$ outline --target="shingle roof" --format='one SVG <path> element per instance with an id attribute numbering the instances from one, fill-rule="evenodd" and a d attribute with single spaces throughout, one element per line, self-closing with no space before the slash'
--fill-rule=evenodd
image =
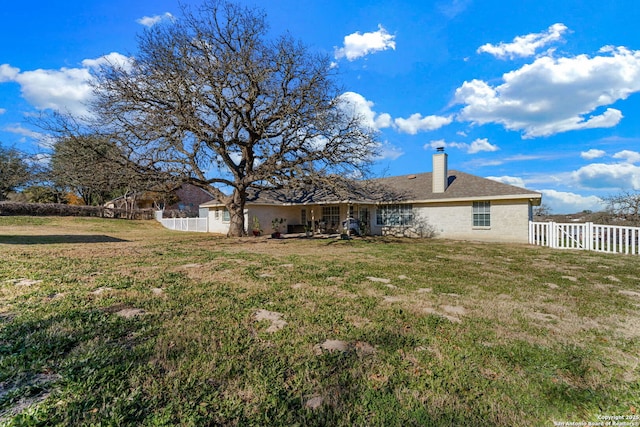
<path id="1" fill-rule="evenodd" d="M 325 188 L 268 190 L 255 190 L 250 192 L 247 199 L 247 203 L 254 204 L 321 204 L 345 202 L 368 203 L 401 202 L 427 202 L 439 200 L 467 199 L 518 198 L 541 199 L 540 193 L 454 170 L 449 170 L 448 175 L 449 184 L 444 193 L 433 193 L 432 188 L 432 172 L 373 179 L 364 181 L 342 180 L 336 188 L 330 190 Z M 204 205 L 214 205 L 219 204 L 213 201 Z"/>
<path id="2" fill-rule="evenodd" d="M 377 180 L 379 183 L 399 191 L 403 191 L 407 194 L 405 200 L 420 201 L 427 201 L 445 199 L 476 198 L 482 198 L 516 196 L 535 198 L 541 197 L 540 193 L 489 179 L 450 169 L 448 173 L 448 186 L 444 193 L 433 193 L 432 188 L 432 173 L 425 173 L 390 177 Z"/>

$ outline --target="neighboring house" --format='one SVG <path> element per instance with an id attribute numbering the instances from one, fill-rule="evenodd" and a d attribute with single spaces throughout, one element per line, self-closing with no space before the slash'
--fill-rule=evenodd
<path id="1" fill-rule="evenodd" d="M 542 194 L 454 170 L 448 170 L 447 154 L 441 148 L 433 157 L 433 172 L 353 182 L 338 195 L 334 192 L 324 192 L 318 188 L 294 191 L 267 191 L 253 193 L 248 199 L 245 211 L 245 223 L 250 235 L 254 217 L 258 219 L 265 234 L 271 233 L 271 223 L 274 218 L 286 218 L 287 232 L 303 232 L 305 225 L 322 232 L 343 232 L 345 226 L 352 229 L 352 233 L 374 235 L 430 236 L 444 238 L 527 243 L 528 239 L 528 224 L 532 217 L 532 206 L 540 206 Z M 201 205 L 201 211 L 207 211 L 209 232 L 228 233 L 229 215 L 222 203 L 214 200 Z"/>
<path id="2" fill-rule="evenodd" d="M 189 184 L 184 184 L 173 192 L 178 201 L 163 208 L 166 210 L 177 210 L 181 212 L 185 212 L 197 216 L 199 213 L 199 206 L 214 199 L 214 196 L 210 193 L 202 188 Z"/>
<path id="3" fill-rule="evenodd" d="M 178 211 L 186 216 L 198 216 L 200 205 L 213 199 L 213 195 L 203 189 L 190 184 L 183 184 L 168 196 L 158 192 L 134 192 L 117 198 L 107 202 L 104 206 L 107 208 L 111 208 L 127 210 L 144 209 L 157 209 L 171 211 Z"/>

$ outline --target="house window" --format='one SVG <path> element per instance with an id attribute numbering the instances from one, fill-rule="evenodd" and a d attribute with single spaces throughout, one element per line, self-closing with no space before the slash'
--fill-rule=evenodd
<path id="1" fill-rule="evenodd" d="M 301 224 L 305 226 L 307 225 L 307 212 L 306 207 L 305 209 L 301 209 L 301 213 L 300 217 L 301 221 Z"/>
<path id="2" fill-rule="evenodd" d="M 220 218 L 220 211 L 216 209 L 214 212 L 214 218 L 215 220 L 219 220 Z"/>
<path id="3" fill-rule="evenodd" d="M 340 206 L 324 206 L 322 209 L 322 220 L 328 228 L 335 228 L 339 226 L 340 222 Z"/>
<path id="4" fill-rule="evenodd" d="M 482 201 L 480 202 L 473 202 L 473 227 L 490 227 L 490 201 Z"/>
<path id="5" fill-rule="evenodd" d="M 228 210 L 224 208 L 222 216 L 222 221 L 225 222 L 230 222 L 230 214 Z"/>
<path id="6" fill-rule="evenodd" d="M 411 225 L 413 218 L 413 207 L 409 204 L 393 204 L 391 205 L 383 205 L 378 207 L 376 211 L 376 224 L 380 226 L 406 226 Z"/>

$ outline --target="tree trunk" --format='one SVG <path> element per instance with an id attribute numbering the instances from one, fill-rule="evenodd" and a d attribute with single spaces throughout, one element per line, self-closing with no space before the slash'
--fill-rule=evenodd
<path id="1" fill-rule="evenodd" d="M 246 191 L 235 189 L 227 205 L 230 216 L 229 230 L 227 236 L 230 237 L 238 237 L 246 235 L 245 225 L 244 210 L 246 198 Z"/>

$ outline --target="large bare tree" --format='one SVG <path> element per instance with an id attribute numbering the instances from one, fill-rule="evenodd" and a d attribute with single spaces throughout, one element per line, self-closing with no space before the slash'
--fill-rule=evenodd
<path id="1" fill-rule="evenodd" d="M 270 39 L 264 12 L 220 0 L 206 0 L 198 10 L 184 8 L 182 17 L 170 23 L 152 27 L 139 37 L 139 53 L 127 64 L 108 64 L 97 76 L 95 103 L 91 106 L 101 126 L 119 138 L 140 165 L 157 168 L 210 191 L 226 206 L 230 213 L 230 236 L 244 235 L 244 209 L 249 189 L 281 188 L 303 179 L 307 182 L 317 176 L 357 174 L 371 160 L 378 146 L 373 132 L 342 98 L 328 57 L 311 53 L 308 48 L 286 35 Z"/>

